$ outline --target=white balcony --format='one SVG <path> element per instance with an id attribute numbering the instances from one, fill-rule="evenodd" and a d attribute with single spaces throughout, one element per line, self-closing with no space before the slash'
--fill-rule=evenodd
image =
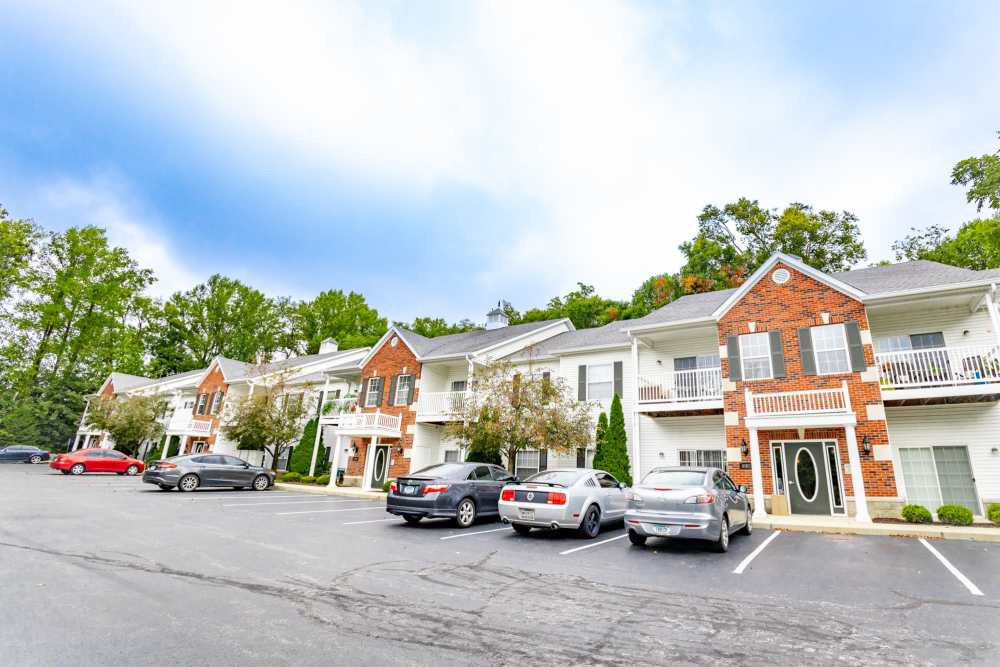
<path id="1" fill-rule="evenodd" d="M 894 351 L 875 354 L 884 400 L 915 398 L 928 398 L 936 396 L 963 396 L 1000 393 L 1000 346 L 964 346 Z"/>
<path id="2" fill-rule="evenodd" d="M 337 427 L 338 433 L 345 435 L 401 437 L 401 416 L 377 412 L 359 412 L 345 413 L 339 416 Z"/>
<path id="3" fill-rule="evenodd" d="M 471 392 L 461 391 L 450 391 L 446 392 L 420 392 L 417 403 L 417 421 L 444 421 L 458 419 L 467 397 L 471 397 Z"/>
<path id="4" fill-rule="evenodd" d="M 641 375 L 638 379 L 638 395 L 639 409 L 645 411 L 675 411 L 714 408 L 721 408 L 723 399 L 721 372 L 720 367 L 669 372 L 656 375 Z"/>
<path id="5" fill-rule="evenodd" d="M 357 406 L 357 397 L 347 397 L 345 398 L 328 399 L 324 401 L 320 412 L 321 416 L 321 421 L 325 423 L 338 423 L 343 415 L 354 412 Z"/>
<path id="6" fill-rule="evenodd" d="M 745 389 L 746 421 L 747 426 L 760 428 L 765 427 L 777 428 L 796 426 L 816 426 L 854 424 L 856 419 L 852 410 L 847 383 L 843 381 L 840 387 L 826 389 L 763 393 L 753 393 L 749 389 Z"/>

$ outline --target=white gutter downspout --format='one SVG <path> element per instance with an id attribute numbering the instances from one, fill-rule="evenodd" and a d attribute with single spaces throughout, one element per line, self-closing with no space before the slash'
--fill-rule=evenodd
<path id="1" fill-rule="evenodd" d="M 633 455 L 632 459 L 633 477 L 633 485 L 638 484 L 641 478 L 641 450 L 640 427 L 640 418 L 638 409 L 639 401 L 639 344 L 637 336 L 631 335 L 631 357 L 633 370 L 632 403 Z"/>

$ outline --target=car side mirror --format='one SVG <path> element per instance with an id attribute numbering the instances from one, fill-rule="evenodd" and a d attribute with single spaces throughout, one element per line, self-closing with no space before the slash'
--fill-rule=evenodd
<path id="1" fill-rule="evenodd" d="M 628 488 L 626 484 L 623 482 L 619 482 L 618 484 L 618 488 L 622 490 L 626 489 Z"/>
<path id="2" fill-rule="evenodd" d="M 739 492 L 744 494 L 748 492 L 748 488 L 747 485 L 742 485 L 741 483 L 738 488 Z"/>

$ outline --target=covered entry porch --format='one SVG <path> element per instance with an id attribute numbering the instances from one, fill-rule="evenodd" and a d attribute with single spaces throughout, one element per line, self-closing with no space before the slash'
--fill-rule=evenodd
<path id="1" fill-rule="evenodd" d="M 380 491 L 388 478 L 393 457 L 400 453 L 402 440 L 401 416 L 377 412 L 341 414 L 336 425 L 324 425 L 326 437 L 333 445 L 331 456 L 330 487 L 337 487 L 341 470 L 348 471 L 351 467 L 360 468 L 360 487 L 364 490 L 375 490 Z M 358 447 L 358 440 L 363 445 Z"/>

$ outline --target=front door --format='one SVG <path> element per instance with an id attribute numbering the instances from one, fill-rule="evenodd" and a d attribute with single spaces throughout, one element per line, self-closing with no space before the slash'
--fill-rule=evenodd
<path id="1" fill-rule="evenodd" d="M 819 442 L 797 442 L 784 444 L 787 478 L 786 483 L 791 512 L 795 514 L 807 514 L 830 515 L 832 511 L 830 496 L 830 480 L 823 443 Z"/>
<path id="2" fill-rule="evenodd" d="M 390 446 L 379 445 L 374 447 L 373 456 L 374 456 L 371 475 L 371 480 L 370 487 L 376 489 L 382 489 L 387 479 L 389 463 Z"/>

